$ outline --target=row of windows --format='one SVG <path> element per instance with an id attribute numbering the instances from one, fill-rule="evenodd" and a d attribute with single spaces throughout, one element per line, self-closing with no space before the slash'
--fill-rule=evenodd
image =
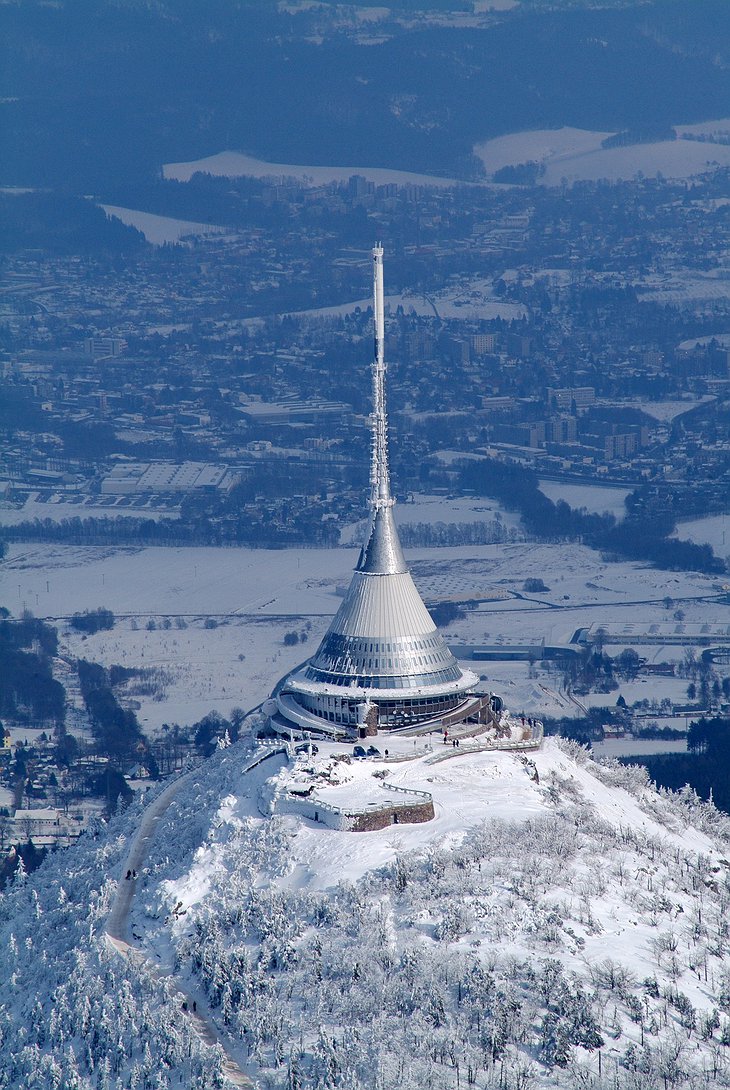
<path id="1" fill-rule="evenodd" d="M 439 636 L 419 638 L 405 637 L 382 641 L 365 639 L 334 633 L 330 633 L 322 643 L 321 651 L 331 655 L 347 653 L 357 656 L 363 656 L 369 654 L 382 654 L 424 652 L 438 650 L 443 651 L 445 645 Z"/>
<path id="2" fill-rule="evenodd" d="M 421 700 L 386 701 L 378 703 L 380 725 L 399 726 L 432 718 L 455 708 L 463 698 L 460 694 L 446 697 Z M 340 704 L 338 700 L 328 699 L 329 709 L 322 708 L 322 701 L 315 698 L 300 697 L 301 703 L 311 712 L 330 721 L 353 725 L 357 722 L 357 706 L 344 701 Z"/>
<path id="3" fill-rule="evenodd" d="M 306 668 L 306 677 L 310 680 L 318 681 L 327 684 L 345 687 L 352 685 L 362 688 L 391 689 L 409 689 L 432 685 L 436 685 L 458 680 L 462 674 L 456 662 L 439 671 L 405 675 L 367 675 L 363 674 L 347 675 L 320 670 L 311 665 Z"/>

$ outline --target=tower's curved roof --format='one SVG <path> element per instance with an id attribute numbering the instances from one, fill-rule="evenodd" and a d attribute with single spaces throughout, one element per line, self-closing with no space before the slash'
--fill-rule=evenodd
<path id="1" fill-rule="evenodd" d="M 394 520 L 392 506 L 376 508 L 373 513 L 366 543 L 363 548 L 348 591 L 317 652 L 305 669 L 305 677 L 311 681 L 368 688 L 427 688 L 456 682 L 461 676 L 461 670 L 437 629 L 421 598 L 405 563 Z"/>
<path id="2" fill-rule="evenodd" d="M 460 668 L 435 626 L 419 595 L 409 572 L 382 576 L 366 574 L 356 570 L 347 594 L 317 652 L 303 671 L 308 680 L 337 685 L 384 689 L 421 689 L 452 684 L 462 676 Z"/>

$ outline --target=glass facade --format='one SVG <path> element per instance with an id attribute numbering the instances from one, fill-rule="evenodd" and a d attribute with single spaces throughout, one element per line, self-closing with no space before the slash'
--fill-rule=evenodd
<path id="1" fill-rule="evenodd" d="M 458 693 L 447 696 L 417 697 L 398 700 L 372 701 L 378 705 L 378 722 L 381 728 L 392 728 L 403 727 L 438 717 L 455 708 L 464 701 L 464 693 Z M 306 710 L 319 717 L 328 721 L 350 726 L 357 726 L 357 708 L 360 701 L 330 696 L 315 696 L 308 694 L 296 693 L 297 700 Z"/>

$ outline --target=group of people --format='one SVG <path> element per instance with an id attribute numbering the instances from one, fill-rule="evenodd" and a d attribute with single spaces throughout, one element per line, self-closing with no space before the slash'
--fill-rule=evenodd
<path id="1" fill-rule="evenodd" d="M 443 743 L 446 745 L 448 742 L 449 734 L 448 729 L 444 729 L 443 734 Z M 460 744 L 459 738 L 455 737 L 451 739 L 453 748 L 458 748 Z"/>
<path id="2" fill-rule="evenodd" d="M 125 876 L 125 880 L 136 879 L 137 875 L 136 874 L 136 870 L 130 870 L 128 869 L 126 874 Z"/>

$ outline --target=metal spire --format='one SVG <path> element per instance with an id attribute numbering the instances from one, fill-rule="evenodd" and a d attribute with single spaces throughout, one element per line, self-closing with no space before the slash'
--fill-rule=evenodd
<path id="1" fill-rule="evenodd" d="M 383 245 L 376 245 L 373 249 L 374 349 L 372 376 L 373 383 L 372 450 L 370 479 L 371 487 L 371 506 L 374 511 L 387 507 L 392 507 L 396 501 L 391 497 L 388 461 L 388 431 L 384 381 L 386 368 L 384 357 L 384 306 L 383 283 Z"/>
<path id="2" fill-rule="evenodd" d="M 384 326 L 383 265 L 383 247 L 377 244 L 373 249 L 374 297 L 374 358 L 372 368 L 373 392 L 372 441 L 370 480 L 370 505 L 372 513 L 368 538 L 362 550 L 357 570 L 378 575 L 402 573 L 407 571 L 392 513 L 395 500 L 391 495 L 388 459 L 388 429 L 385 396 Z"/>

